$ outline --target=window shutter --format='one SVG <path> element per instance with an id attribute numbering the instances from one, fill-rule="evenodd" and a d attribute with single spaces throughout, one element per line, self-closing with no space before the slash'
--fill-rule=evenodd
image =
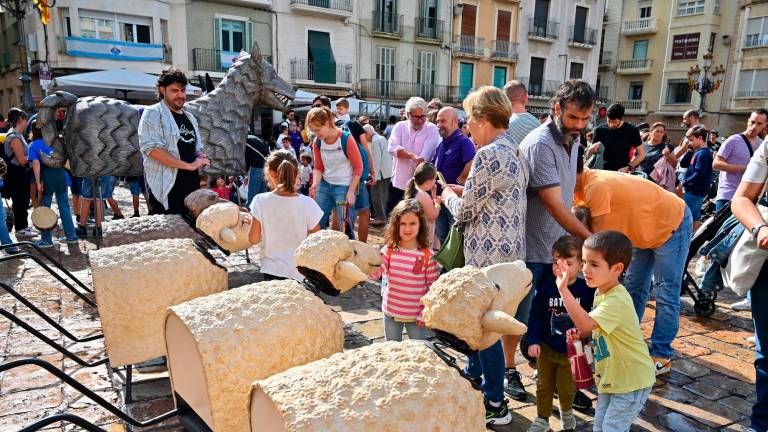
<path id="1" fill-rule="evenodd" d="M 497 17 L 497 26 L 496 39 L 500 41 L 510 41 L 510 31 L 512 14 L 508 11 L 499 10 Z"/>
<path id="2" fill-rule="evenodd" d="M 253 22 L 249 20 L 246 23 L 245 37 L 244 44 L 244 50 L 250 53 L 252 49 L 254 43 L 253 26 Z"/>
<path id="3" fill-rule="evenodd" d="M 474 36 L 476 28 L 476 20 L 477 6 L 464 3 L 462 14 L 461 25 L 461 35 L 465 35 Z"/>
<path id="4" fill-rule="evenodd" d="M 214 18 L 214 49 L 219 50 L 221 50 L 221 29 L 222 25 L 221 23 L 222 19 L 220 18 Z"/>

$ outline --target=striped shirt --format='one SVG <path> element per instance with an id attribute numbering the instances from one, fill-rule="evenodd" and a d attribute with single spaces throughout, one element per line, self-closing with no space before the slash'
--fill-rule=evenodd
<path id="1" fill-rule="evenodd" d="M 420 300 L 428 291 L 432 283 L 438 278 L 440 270 L 438 263 L 432 259 L 428 249 L 411 250 L 397 249 L 389 249 L 385 246 L 382 250 L 382 311 L 387 315 L 399 321 L 420 321 L 423 308 Z"/>
<path id="2" fill-rule="evenodd" d="M 514 144 L 519 145 L 528 134 L 535 129 L 540 126 L 539 120 L 531 114 L 527 112 L 517 114 L 519 113 L 514 113 L 510 118 L 508 128 L 508 134 L 512 137 Z"/>

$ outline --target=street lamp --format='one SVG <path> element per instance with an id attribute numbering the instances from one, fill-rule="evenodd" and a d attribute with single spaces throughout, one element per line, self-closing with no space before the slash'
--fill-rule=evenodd
<path id="1" fill-rule="evenodd" d="M 699 110 L 703 112 L 705 107 L 705 99 L 706 95 L 719 89 L 721 82 L 720 76 L 725 73 L 725 69 L 722 64 L 711 70 L 711 77 L 710 70 L 712 67 L 712 61 L 713 55 L 711 51 L 707 51 L 703 57 L 703 66 L 701 69 L 698 64 L 690 68 L 687 73 L 689 89 L 700 93 L 700 105 Z"/>
<path id="2" fill-rule="evenodd" d="M 19 79 L 22 83 L 22 108 L 28 112 L 34 110 L 34 102 L 32 98 L 31 87 L 31 80 L 29 66 L 27 61 L 26 36 L 24 29 L 24 21 L 29 3 L 34 3 L 44 25 L 47 25 L 50 19 L 50 13 L 49 9 L 55 5 L 56 0 L 0 0 L 0 8 L 9 12 L 16 20 L 16 26 L 18 41 L 19 58 L 21 75 Z"/>

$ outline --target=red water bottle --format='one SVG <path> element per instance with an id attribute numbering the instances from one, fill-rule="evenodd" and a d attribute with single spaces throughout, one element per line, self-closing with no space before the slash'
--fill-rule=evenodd
<path id="1" fill-rule="evenodd" d="M 577 389 L 588 389 L 594 385 L 594 380 L 593 371 L 591 365 L 593 357 L 591 352 L 591 348 L 588 344 L 584 344 L 582 340 L 577 338 L 572 340 L 567 337 L 567 353 L 570 363 L 573 378 Z"/>

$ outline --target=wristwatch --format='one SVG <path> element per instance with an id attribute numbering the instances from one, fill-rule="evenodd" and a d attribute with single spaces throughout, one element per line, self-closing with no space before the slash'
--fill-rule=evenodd
<path id="1" fill-rule="evenodd" d="M 754 239 L 756 240 L 759 233 L 762 228 L 767 227 L 768 227 L 768 223 L 763 223 L 755 226 L 750 229 L 750 232 Z"/>

